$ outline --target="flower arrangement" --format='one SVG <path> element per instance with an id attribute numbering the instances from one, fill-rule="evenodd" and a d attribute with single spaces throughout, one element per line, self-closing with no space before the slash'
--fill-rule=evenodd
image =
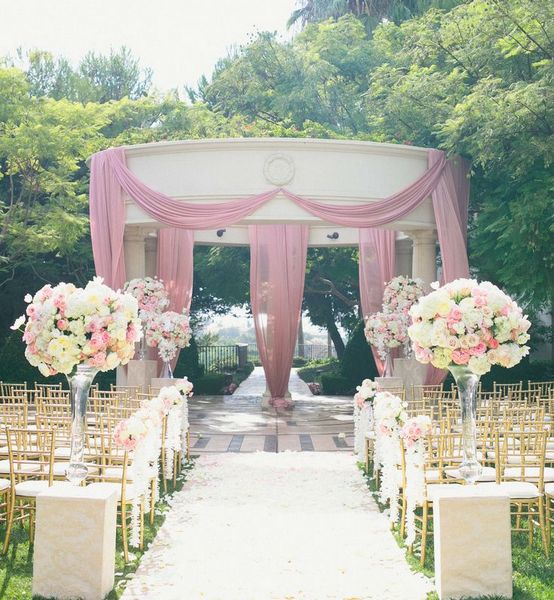
<path id="1" fill-rule="evenodd" d="M 187 398 L 191 398 L 193 395 L 193 390 L 194 386 L 192 382 L 189 381 L 187 377 L 183 377 L 185 378 L 180 379 L 175 382 L 174 386 L 181 394 Z"/>
<path id="2" fill-rule="evenodd" d="M 389 502 L 390 509 L 389 516 L 390 521 L 394 523 L 398 520 L 398 498 L 400 482 L 399 467 L 401 459 L 400 452 L 400 432 L 407 419 L 406 404 L 401 398 L 385 391 L 376 393 L 374 401 L 375 433 L 375 464 L 381 467 L 381 481 L 379 493 L 380 500 L 384 503 Z"/>
<path id="3" fill-rule="evenodd" d="M 386 361 L 387 349 L 395 348 L 404 344 L 408 341 L 407 326 L 407 318 L 402 314 L 389 314 L 382 312 L 371 314 L 367 319 L 365 329 L 365 335 L 367 340 L 371 345 L 375 346 L 381 359 Z"/>
<path id="4" fill-rule="evenodd" d="M 134 353 L 134 344 L 140 340 L 142 334 L 137 301 L 132 295 L 116 292 L 104 284 L 102 278 L 96 277 L 83 288 L 78 288 L 72 284 L 62 283 L 55 286 L 46 285 L 33 296 L 27 294 L 24 299 L 28 304 L 25 315 L 16 320 L 11 329 L 19 329 L 24 325 L 23 339 L 27 345 L 25 355 L 30 364 L 37 367 L 45 377 L 61 373 L 70 375 L 78 364 L 84 364 L 102 371 L 107 371 L 128 363 Z"/>
<path id="5" fill-rule="evenodd" d="M 408 333 L 413 342 L 416 359 L 423 363 L 430 363 L 435 367 L 443 369 L 459 365 L 467 366 L 476 376 L 489 372 L 493 364 L 512 368 L 530 351 L 526 343 L 530 338 L 528 331 L 530 322 L 515 302 L 492 283 L 465 279 L 459 279 L 440 287 L 433 283 L 434 291 L 423 297 L 409 310 L 413 323 L 408 329 Z"/>
<path id="6" fill-rule="evenodd" d="M 177 313 L 172 311 L 168 311 L 160 314 L 150 314 L 146 322 L 145 330 L 146 340 L 148 346 L 157 348 L 160 358 L 165 362 L 171 361 L 177 354 L 178 350 L 189 345 L 191 336 L 191 332 L 188 315 L 181 313 Z"/>
<path id="7" fill-rule="evenodd" d="M 114 429 L 113 436 L 114 443 L 119 447 L 129 451 L 134 451 L 137 447 L 146 437 L 148 433 L 147 425 L 141 416 L 133 415 L 132 416 L 119 422 Z"/>
<path id="8" fill-rule="evenodd" d="M 356 405 L 361 409 L 367 402 L 371 402 L 377 392 L 378 388 L 378 384 L 370 379 L 364 379 L 361 385 L 356 387 L 357 392 L 354 396 L 354 400 Z"/>
<path id="9" fill-rule="evenodd" d="M 383 295 L 383 311 L 388 314 L 396 313 L 400 313 L 407 317 L 411 306 L 416 302 L 425 294 L 423 281 L 420 279 L 414 279 L 404 276 L 397 276 L 388 282 L 385 287 Z"/>
<path id="10" fill-rule="evenodd" d="M 146 319 L 150 313 L 162 313 L 169 305 L 169 296 L 163 281 L 156 278 L 147 277 L 133 279 L 127 282 L 124 287 L 124 291 L 132 295 L 137 299 L 139 308 L 139 315 L 141 319 Z"/>
<path id="11" fill-rule="evenodd" d="M 354 411 L 353 415 L 354 421 L 354 449 L 360 461 L 364 461 L 365 442 L 365 438 L 372 425 L 372 410 L 371 405 L 374 397 L 378 389 L 377 383 L 369 379 L 364 379 L 361 385 L 356 388 L 357 392 L 354 396 Z"/>
<path id="12" fill-rule="evenodd" d="M 424 415 L 420 415 L 408 419 L 404 424 L 400 432 L 400 436 L 404 441 L 405 452 L 406 486 L 405 494 L 406 498 L 406 543 L 409 547 L 414 543 L 416 534 L 415 519 L 415 508 L 424 501 L 425 489 L 425 466 L 426 455 L 425 438 L 432 432 L 432 423 L 430 418 Z"/>

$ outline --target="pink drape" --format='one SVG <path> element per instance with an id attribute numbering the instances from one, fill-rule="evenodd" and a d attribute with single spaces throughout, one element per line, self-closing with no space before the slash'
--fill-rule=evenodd
<path id="1" fill-rule="evenodd" d="M 309 227 L 300 225 L 254 225 L 249 227 L 251 250 L 250 289 L 257 344 L 271 397 L 271 404 L 275 406 L 287 406 L 286 395 L 297 335 L 303 296 Z"/>
<path id="2" fill-rule="evenodd" d="M 381 310 L 385 283 L 394 277 L 395 271 L 395 230 L 365 228 L 359 230 L 359 274 L 360 302 L 364 319 L 369 315 Z M 379 374 L 382 375 L 384 371 L 384 365 L 373 346 L 372 352 Z"/>
<path id="3" fill-rule="evenodd" d="M 169 294 L 170 304 L 168 310 L 179 312 L 185 311 L 189 313 L 192 298 L 193 284 L 193 267 L 194 233 L 189 230 L 173 228 L 167 228 L 159 231 L 158 238 L 157 271 L 157 275 L 164 283 Z M 172 361 L 172 368 L 175 368 L 180 351 Z M 162 362 L 158 361 L 160 368 Z"/>
<path id="4" fill-rule="evenodd" d="M 113 172 L 110 162 L 110 154 L 103 152 L 93 155 L 91 163 L 90 196 L 90 220 L 91 236 L 96 274 L 104 278 L 105 283 L 114 290 L 121 289 L 126 281 L 124 255 L 125 208 L 122 189 Z"/>

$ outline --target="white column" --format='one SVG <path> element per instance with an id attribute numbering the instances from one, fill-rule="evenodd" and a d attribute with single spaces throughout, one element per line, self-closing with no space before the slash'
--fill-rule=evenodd
<path id="1" fill-rule="evenodd" d="M 412 275 L 412 241 L 409 237 L 406 236 L 396 239 L 395 248 L 396 259 L 395 262 L 396 266 L 395 271 L 395 276 L 403 275 L 408 277 Z"/>
<path id="2" fill-rule="evenodd" d="M 412 277 L 421 279 L 428 285 L 436 280 L 437 276 L 436 257 L 436 235 L 434 230 L 410 231 L 410 236 L 413 241 L 412 268 Z"/>
<path id="3" fill-rule="evenodd" d="M 145 273 L 147 277 L 155 277 L 157 274 L 157 236 L 151 233 L 146 236 L 145 241 Z"/>
<path id="4" fill-rule="evenodd" d="M 146 274 L 145 236 L 143 229 L 136 227 L 128 227 L 125 232 L 124 239 L 124 253 L 125 259 L 126 277 L 128 281 L 135 278 L 143 278 Z"/>

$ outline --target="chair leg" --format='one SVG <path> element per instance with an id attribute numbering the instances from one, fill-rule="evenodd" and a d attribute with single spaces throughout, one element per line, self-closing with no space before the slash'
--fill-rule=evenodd
<path id="1" fill-rule="evenodd" d="M 2 553 L 6 554 L 8 549 L 13 525 L 15 505 L 15 499 L 16 498 L 12 497 L 9 502 L 8 509 L 8 514 L 6 531 L 5 536 Z"/>
<path id="2" fill-rule="evenodd" d="M 128 564 L 129 558 L 128 543 L 127 520 L 126 508 L 124 502 L 121 505 L 121 519 L 122 541 L 124 558 L 124 562 Z"/>
<path id="3" fill-rule="evenodd" d="M 528 518 L 528 526 L 529 534 L 528 532 L 529 544 L 529 548 L 531 548 L 533 543 L 534 531 L 534 525 L 532 508 L 531 504 L 527 506 Z"/>
<path id="4" fill-rule="evenodd" d="M 144 500 L 142 500 L 140 506 L 140 534 L 139 549 L 142 550 L 144 549 L 144 534 L 145 520 L 144 515 L 145 517 L 145 511 Z"/>
<path id="5" fill-rule="evenodd" d="M 404 539 L 405 535 L 406 516 L 407 512 L 407 500 L 405 494 L 403 494 L 402 497 L 402 504 L 400 520 L 400 533 L 401 539 Z"/>
<path id="6" fill-rule="evenodd" d="M 34 543 L 34 533 L 35 529 L 34 524 L 34 512 L 32 509 L 29 514 L 29 542 L 32 546 Z"/>
<path id="7" fill-rule="evenodd" d="M 150 508 L 150 509 L 149 521 L 152 526 L 154 524 L 155 514 L 155 482 L 153 481 L 151 485 Z"/>
<path id="8" fill-rule="evenodd" d="M 545 516 L 545 511 L 544 500 L 541 496 L 539 499 L 539 525 L 541 532 L 541 536 L 544 552 L 547 559 L 549 555 L 549 545 L 547 537 L 546 529 Z"/>
<path id="9" fill-rule="evenodd" d="M 420 565 L 424 566 L 425 562 L 426 552 L 427 532 L 428 526 L 428 501 L 423 501 L 422 522 L 421 546 L 420 561 Z"/>
<path id="10" fill-rule="evenodd" d="M 174 452 L 173 463 L 173 489 L 175 489 L 177 481 L 178 469 L 179 464 L 180 466 L 181 458 L 181 453 L 180 451 L 178 452 Z"/>
<path id="11" fill-rule="evenodd" d="M 552 502 L 548 496 L 547 496 L 545 500 L 546 525 L 547 548 L 549 547 L 551 542 L 551 532 L 552 514 L 551 509 L 552 511 L 551 502 Z"/>

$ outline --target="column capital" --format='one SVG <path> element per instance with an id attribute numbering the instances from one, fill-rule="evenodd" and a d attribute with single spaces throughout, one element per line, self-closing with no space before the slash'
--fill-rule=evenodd
<path id="1" fill-rule="evenodd" d="M 437 235 L 435 230 L 423 229 L 425 230 L 413 230 L 408 233 L 409 237 L 413 240 L 414 244 L 422 245 L 429 244 L 436 244 L 437 239 Z"/>
<path id="2" fill-rule="evenodd" d="M 144 242 L 146 236 L 146 232 L 143 228 L 136 226 L 126 226 L 124 233 L 124 240 L 131 242 Z"/>

